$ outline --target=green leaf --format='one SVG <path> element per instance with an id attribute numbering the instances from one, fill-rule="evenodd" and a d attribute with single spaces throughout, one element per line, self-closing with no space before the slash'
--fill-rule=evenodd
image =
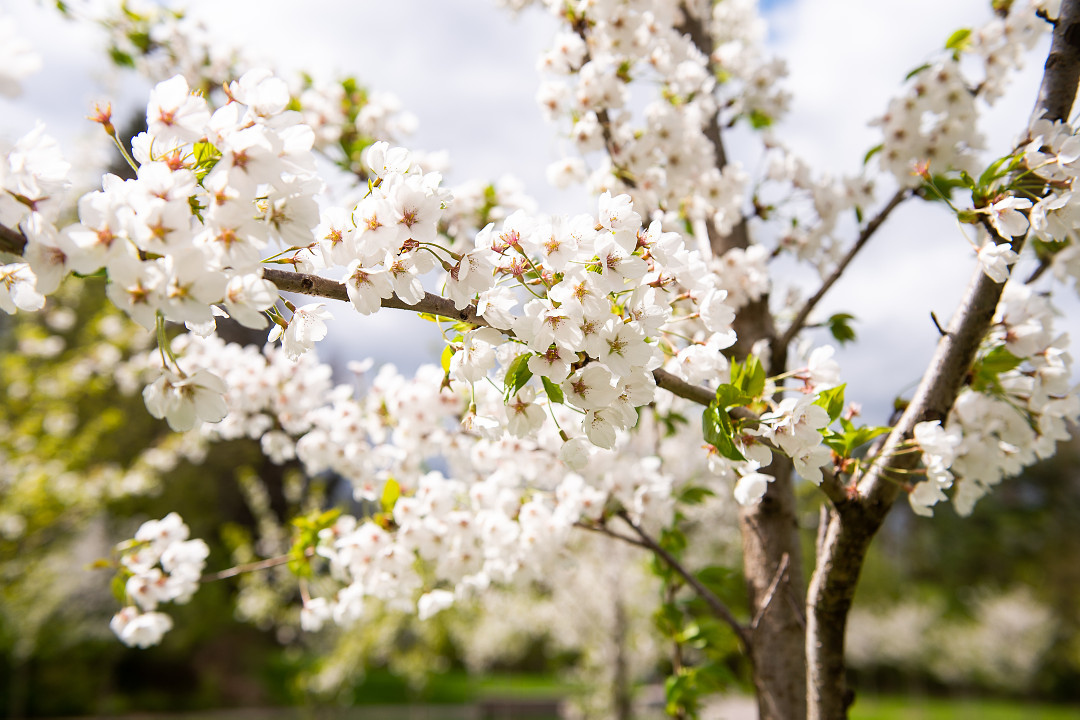
<path id="1" fill-rule="evenodd" d="M 773 123 L 773 119 L 772 117 L 757 109 L 752 109 L 748 115 L 748 119 L 753 129 L 758 130 L 764 129 L 770 127 Z"/>
<path id="2" fill-rule="evenodd" d="M 871 426 L 853 427 L 850 422 L 842 422 L 845 426 L 845 430 L 842 434 L 830 431 L 824 433 L 823 443 L 843 458 L 851 457 L 855 450 L 871 440 L 890 431 L 890 427 Z"/>
<path id="3" fill-rule="evenodd" d="M 391 476 L 385 483 L 380 502 L 384 512 L 388 514 L 392 512 L 397 500 L 401 495 L 401 489 L 399 483 Z"/>
<path id="4" fill-rule="evenodd" d="M 441 365 L 444 373 L 449 374 L 450 370 L 450 363 L 451 359 L 456 352 L 450 344 L 444 347 L 441 356 Z"/>
<path id="5" fill-rule="evenodd" d="M 700 582 L 717 595 L 723 595 L 736 579 L 736 573 L 730 568 L 719 565 L 712 565 L 704 568 L 696 572 L 695 575 Z"/>
<path id="6" fill-rule="evenodd" d="M 109 55 L 111 59 L 117 66 L 122 67 L 135 68 L 135 63 L 133 57 L 129 54 L 115 47 L 109 48 Z"/>
<path id="7" fill-rule="evenodd" d="M 678 632 L 683 620 L 683 615 L 678 606 L 673 603 L 663 603 L 654 614 L 653 619 L 658 630 L 665 636 L 672 637 Z"/>
<path id="8" fill-rule="evenodd" d="M 118 574 L 112 580 L 110 584 L 110 588 L 113 595 L 117 601 L 123 604 L 127 604 L 126 581 L 122 576 Z"/>
<path id="9" fill-rule="evenodd" d="M 744 405 L 751 402 L 755 399 L 732 384 L 721 384 L 717 389 L 714 401 L 717 405 L 725 410 L 736 405 Z"/>
<path id="10" fill-rule="evenodd" d="M 678 493 L 676 498 L 678 502 L 689 505 L 696 505 L 704 502 L 706 498 L 715 496 L 714 492 L 708 488 L 700 486 L 688 486 Z"/>
<path id="11" fill-rule="evenodd" d="M 681 553 L 687 546 L 687 539 L 684 533 L 680 530 L 676 528 L 665 528 L 661 533 L 658 544 L 665 550 L 674 555 Z"/>
<path id="12" fill-rule="evenodd" d="M 964 51 L 970 44 L 970 38 L 973 31 L 969 28 L 961 28 L 952 33 L 946 42 L 945 49 L 960 52 Z"/>
<path id="13" fill-rule="evenodd" d="M 863 164 L 865 165 L 877 154 L 884 149 L 884 143 L 879 143 L 881 144 L 876 145 L 868 150 L 863 159 Z"/>
<path id="14" fill-rule="evenodd" d="M 830 422 L 837 420 L 843 411 L 844 407 L 844 392 L 846 385 L 841 385 L 834 388 L 820 392 L 818 397 L 813 403 L 823 408 L 829 413 Z"/>
<path id="15" fill-rule="evenodd" d="M 978 391 L 985 391 L 999 388 L 998 374 L 1017 368 L 1024 361 L 1009 352 L 1005 346 L 996 346 L 975 362 L 972 375 L 972 387 Z"/>
<path id="16" fill-rule="evenodd" d="M 978 183 L 980 187 L 986 188 L 995 180 L 1007 174 L 1011 171 L 1012 162 L 1009 162 L 1010 168 L 1002 172 L 1002 167 L 1005 162 L 1017 159 L 1013 156 L 1010 155 L 999 158 L 989 165 L 980 176 Z"/>
<path id="17" fill-rule="evenodd" d="M 703 434 L 706 442 L 716 447 L 722 456 L 735 461 L 745 461 L 745 458 L 734 444 L 734 429 L 727 413 L 726 407 L 719 404 L 715 400 L 703 411 Z"/>
<path id="18" fill-rule="evenodd" d="M 529 353 L 523 353 L 515 358 L 511 363 L 506 373 L 504 384 L 507 399 L 517 393 L 529 380 L 532 376 L 532 372 L 528 367 L 528 361 L 531 356 Z"/>
<path id="19" fill-rule="evenodd" d="M 850 456 L 853 451 L 864 444 L 874 439 L 891 431 L 892 427 L 876 426 L 862 426 L 849 433 L 845 433 L 846 450 L 844 456 Z"/>
<path id="20" fill-rule="evenodd" d="M 760 397 L 764 390 L 766 377 L 765 371 L 758 358 L 750 354 L 743 363 L 733 362 L 731 368 L 731 384 L 752 400 Z"/>
<path id="21" fill-rule="evenodd" d="M 853 315 L 846 313 L 838 313 L 831 316 L 826 322 L 832 336 L 842 345 L 855 340 L 856 335 L 849 322 L 854 319 Z"/>
<path id="22" fill-rule="evenodd" d="M 909 80 L 923 71 L 931 67 L 930 63 L 925 63 L 908 72 L 903 80 Z"/>
<path id="23" fill-rule="evenodd" d="M 564 403 L 564 394 L 560 386 L 545 376 L 541 376 L 541 380 L 546 394 L 550 401 L 559 404 Z"/>

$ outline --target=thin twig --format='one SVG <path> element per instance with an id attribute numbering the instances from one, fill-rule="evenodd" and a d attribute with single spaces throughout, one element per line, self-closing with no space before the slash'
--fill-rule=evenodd
<path id="1" fill-rule="evenodd" d="M 245 564 L 240 565 L 217 572 L 204 575 L 200 578 L 200 582 L 211 582 L 229 578 L 248 572 L 252 572 L 267 569 L 285 564 L 294 559 L 291 555 L 286 555 Z M 314 555 L 314 549 L 311 548 L 305 553 L 308 558 Z"/>
<path id="2" fill-rule="evenodd" d="M 855 242 L 814 295 L 807 299 L 779 340 L 778 345 L 786 348 L 798 332 L 802 330 L 807 318 L 827 292 L 841 276 L 853 259 L 872 237 L 892 212 L 898 206 L 911 195 L 911 189 L 902 189 L 897 191 L 885 206 L 864 226 Z"/>
<path id="3" fill-rule="evenodd" d="M 938 319 L 933 311 L 931 311 L 930 314 L 931 319 L 935 327 L 938 331 L 940 336 L 945 337 L 947 333 L 940 324 Z"/>
<path id="4" fill-rule="evenodd" d="M 651 549 L 645 543 L 640 540 L 634 538 L 617 532 L 611 529 L 604 524 L 598 523 L 587 523 L 578 521 L 574 523 L 575 527 L 604 535 L 644 549 Z"/>
<path id="5" fill-rule="evenodd" d="M 751 645 L 751 636 L 745 627 L 739 623 L 727 606 L 711 591 L 706 587 L 673 556 L 662 547 L 622 510 L 618 516 L 630 526 L 641 539 L 644 545 L 663 560 L 668 566 L 683 578 L 706 603 L 716 616 L 728 624 L 739 638 L 748 651 Z"/>
<path id="6" fill-rule="evenodd" d="M 788 553 L 783 553 L 780 563 L 768 588 L 763 601 L 757 613 L 749 627 L 751 631 L 756 630 L 760 623 L 772 600 L 781 580 L 785 573 L 789 565 L 790 557 Z"/>

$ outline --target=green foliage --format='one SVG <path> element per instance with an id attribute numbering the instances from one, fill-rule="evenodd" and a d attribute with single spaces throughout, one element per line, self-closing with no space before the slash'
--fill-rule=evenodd
<path id="1" fill-rule="evenodd" d="M 953 59 L 959 59 L 959 55 L 970 47 L 972 31 L 970 28 L 961 28 L 952 33 L 945 43 L 945 49 L 952 51 Z"/>
<path id="2" fill-rule="evenodd" d="M 994 347 L 977 357 L 970 374 L 972 388 L 979 392 L 994 394 L 1003 394 L 1004 390 L 1001 386 L 998 377 L 1001 373 L 1014 369 L 1022 363 L 1022 359 L 1013 355 L 1004 345 Z"/>
<path id="3" fill-rule="evenodd" d="M 504 381 L 505 393 L 506 400 L 514 396 L 532 377 L 532 373 L 528 366 L 528 362 L 531 355 L 528 353 L 523 353 L 515 358 L 507 369 Z"/>
<path id="4" fill-rule="evenodd" d="M 714 446 L 721 455 L 732 460 L 742 461 L 746 459 L 734 444 L 735 430 L 727 411 L 731 404 L 725 405 L 718 397 L 703 411 L 703 433 L 705 441 Z M 731 388 L 730 384 L 721 388 Z"/>
<path id="5" fill-rule="evenodd" d="M 774 121 L 772 117 L 755 108 L 751 110 L 747 116 L 752 128 L 756 130 L 761 130 L 771 127 Z"/>
<path id="6" fill-rule="evenodd" d="M 830 389 L 821 391 L 814 403 L 826 410 L 829 416 L 830 422 L 835 422 L 840 416 L 843 411 L 845 402 L 844 397 L 844 393 L 846 385 L 841 385 Z"/>
<path id="7" fill-rule="evenodd" d="M 559 404 L 564 403 L 565 399 L 564 394 L 560 386 L 553 382 L 546 376 L 541 376 L 541 378 L 546 395 L 550 401 Z"/>
<path id="8" fill-rule="evenodd" d="M 838 313 L 829 317 L 826 323 L 833 338 L 843 345 L 856 339 L 856 335 L 850 324 L 851 320 L 855 319 L 853 315 L 846 313 Z"/>
<path id="9" fill-rule="evenodd" d="M 311 559 L 313 551 L 319 540 L 319 532 L 332 526 L 341 515 L 339 507 L 326 510 L 315 510 L 304 516 L 295 517 L 291 522 L 297 533 L 288 553 L 289 557 L 288 568 L 299 577 L 312 577 Z M 397 488 L 397 495 L 401 494 L 396 482 L 390 479 L 381 499 L 385 508 L 388 496 L 394 496 L 390 505 L 391 510 L 396 499 L 393 488 Z"/>

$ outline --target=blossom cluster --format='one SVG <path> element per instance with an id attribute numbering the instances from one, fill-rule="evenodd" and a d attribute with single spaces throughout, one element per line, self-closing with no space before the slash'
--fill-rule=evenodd
<path id="1" fill-rule="evenodd" d="M 1022 285 L 1007 284 L 990 333 L 983 345 L 989 349 L 976 364 L 979 385 L 963 389 L 943 426 L 939 421 L 920 423 L 915 429 L 915 441 L 922 450 L 927 478 L 915 485 L 908 499 L 918 514 L 930 515 L 935 504 L 948 498 L 944 491 L 953 487 L 952 502 L 961 516 L 970 514 L 976 502 L 1006 477 L 1018 474 L 1023 468 L 1052 455 L 1057 442 L 1069 439 L 1068 424 L 1080 421 L 1080 402 L 1071 378 L 1072 360 L 1067 350 L 1069 336 L 1055 332 L 1052 322 L 1055 312 L 1047 298 Z"/>
<path id="2" fill-rule="evenodd" d="M 911 72 L 902 94 L 890 101 L 886 113 L 876 121 L 882 128 L 882 144 L 877 156 L 882 169 L 892 173 L 901 186 L 916 187 L 921 181 L 912 172 L 917 163 L 929 162 L 929 171 L 937 173 L 955 169 L 975 172 L 976 152 L 984 147 L 985 141 L 978 128 L 977 98 L 989 104 L 1001 97 L 1009 74 L 1021 65 L 1024 55 L 1052 25 L 1038 16 L 1041 11 L 1056 18 L 1056 8 L 1044 0 L 1019 0 L 1010 4 L 1005 17 L 996 17 L 981 28 L 959 31 L 950 40 L 950 53 Z M 965 75 L 961 51 L 977 60 L 984 76 L 971 82 Z"/>
<path id="3" fill-rule="evenodd" d="M 116 614 L 110 623 L 111 630 L 127 645 L 143 648 L 159 643 L 164 635 L 172 626 L 172 620 L 168 615 L 157 610 L 159 605 L 169 602 L 184 604 L 190 601 L 198 587 L 209 549 L 202 539 L 188 540 L 190 530 L 177 513 L 171 513 L 162 519 L 148 521 L 140 526 L 133 540 L 121 544 L 120 564 L 125 577 L 124 594 L 129 603 Z"/>
<path id="4" fill-rule="evenodd" d="M 742 220 L 742 200 L 749 177 L 737 162 L 718 167 L 714 145 L 707 135 L 718 121 L 717 74 L 728 79 L 735 114 L 778 113 L 785 104 L 772 75 L 781 68 L 760 59 L 760 22 L 754 24 L 754 3 L 719 2 L 713 9 L 671 2 L 630 2 L 622 3 L 575 3 L 571 9 L 555 2 L 550 9 L 570 25 L 557 35 L 551 49 L 540 58 L 539 66 L 546 76 L 536 98 L 549 119 L 558 120 L 576 152 L 549 168 L 549 176 L 557 186 L 582 181 L 586 175 L 585 159 L 603 151 L 589 182 L 595 191 L 629 192 L 638 208 L 666 213 L 669 222 L 679 218 L 712 223 L 720 234 L 726 234 Z M 646 104 L 638 119 L 630 99 L 630 83 L 644 78 L 654 82 L 659 95 Z M 700 25 L 702 34 L 719 33 L 718 43 L 712 58 L 679 25 L 683 21 Z"/>

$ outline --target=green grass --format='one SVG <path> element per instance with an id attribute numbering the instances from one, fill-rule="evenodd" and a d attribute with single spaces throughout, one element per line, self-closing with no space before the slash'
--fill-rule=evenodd
<path id="1" fill-rule="evenodd" d="M 1077 720 L 1080 716 L 1080 707 L 993 700 L 881 697 L 858 696 L 850 712 L 851 720 Z"/>
<path id="2" fill-rule="evenodd" d="M 575 690 L 575 686 L 552 675 L 512 674 L 493 674 L 478 678 L 475 683 L 478 694 L 481 698 L 504 697 L 526 699 L 564 698 Z"/>

